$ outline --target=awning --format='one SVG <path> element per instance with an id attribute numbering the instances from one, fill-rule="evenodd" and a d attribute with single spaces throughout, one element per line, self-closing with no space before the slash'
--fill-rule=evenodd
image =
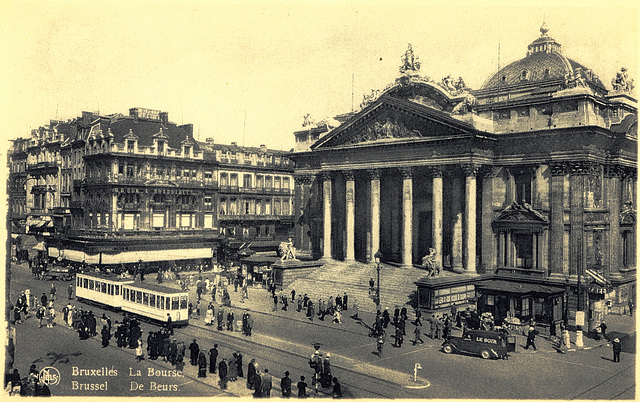
<path id="1" fill-rule="evenodd" d="M 605 287 L 611 286 L 611 284 L 603 275 L 599 274 L 596 270 L 590 269 L 585 269 L 585 274 L 591 278 L 599 285 Z"/>
<path id="2" fill-rule="evenodd" d="M 494 291 L 494 292 L 518 294 L 543 294 L 547 295 L 558 294 L 565 292 L 563 287 L 546 285 L 534 283 L 528 283 L 499 280 L 494 280 L 492 281 L 476 284 L 476 289 Z"/>
<path id="3" fill-rule="evenodd" d="M 158 250 L 126 251 L 112 254 L 106 253 L 102 253 L 102 264 L 137 263 L 140 259 L 144 262 L 150 262 L 212 258 L 212 251 L 210 247 L 203 247 L 201 248 L 180 249 Z M 81 251 L 69 249 L 62 249 L 60 250 L 52 246 L 49 249 L 49 255 L 54 257 L 59 255 L 66 260 L 80 262 L 84 261 L 89 264 L 98 264 L 100 261 L 100 253 L 96 254 L 89 254 Z"/>

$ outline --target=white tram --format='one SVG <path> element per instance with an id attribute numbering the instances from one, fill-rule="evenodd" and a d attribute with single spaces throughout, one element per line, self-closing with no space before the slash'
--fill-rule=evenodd
<path id="1" fill-rule="evenodd" d="M 170 315 L 174 325 L 186 325 L 188 322 L 188 292 L 153 284 L 139 282 L 123 285 L 122 310 L 130 312 L 161 322 L 167 322 Z"/>
<path id="2" fill-rule="evenodd" d="M 122 289 L 123 285 L 135 282 L 132 278 L 123 278 L 117 275 L 92 272 L 87 273 L 78 273 L 76 276 L 76 297 L 99 303 L 117 309 L 122 308 Z"/>
<path id="3" fill-rule="evenodd" d="M 188 325 L 188 293 L 180 290 L 162 286 L 140 282 L 136 282 L 131 278 L 124 278 L 116 275 L 90 272 L 91 273 L 77 273 L 76 278 L 76 295 L 78 299 L 94 302 L 161 322 L 166 323 L 169 315 L 175 325 Z"/>

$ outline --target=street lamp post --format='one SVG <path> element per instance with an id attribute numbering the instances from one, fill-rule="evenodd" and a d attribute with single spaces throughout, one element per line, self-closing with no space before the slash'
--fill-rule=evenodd
<path id="1" fill-rule="evenodd" d="M 376 291 L 376 298 L 375 300 L 376 304 L 377 312 L 380 313 L 380 265 L 381 259 L 383 256 L 379 249 L 374 255 L 374 256 L 376 263 L 377 274 Z"/>

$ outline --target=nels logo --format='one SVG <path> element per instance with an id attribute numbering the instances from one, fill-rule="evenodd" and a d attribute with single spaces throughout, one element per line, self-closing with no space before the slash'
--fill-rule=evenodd
<path id="1" fill-rule="evenodd" d="M 54 367 L 45 367 L 40 371 L 39 376 L 40 381 L 41 381 L 49 386 L 53 385 L 57 385 L 60 381 L 60 374 L 58 370 Z"/>

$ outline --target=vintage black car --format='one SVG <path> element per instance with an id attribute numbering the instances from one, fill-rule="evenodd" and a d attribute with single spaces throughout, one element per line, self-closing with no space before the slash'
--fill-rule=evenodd
<path id="1" fill-rule="evenodd" d="M 504 332 L 479 330 L 467 330 L 462 337 L 449 337 L 442 345 L 442 350 L 447 354 L 455 352 L 479 356 L 485 359 L 493 358 L 504 359 L 508 358 L 508 352 L 515 348 L 515 339 L 510 339 Z"/>

